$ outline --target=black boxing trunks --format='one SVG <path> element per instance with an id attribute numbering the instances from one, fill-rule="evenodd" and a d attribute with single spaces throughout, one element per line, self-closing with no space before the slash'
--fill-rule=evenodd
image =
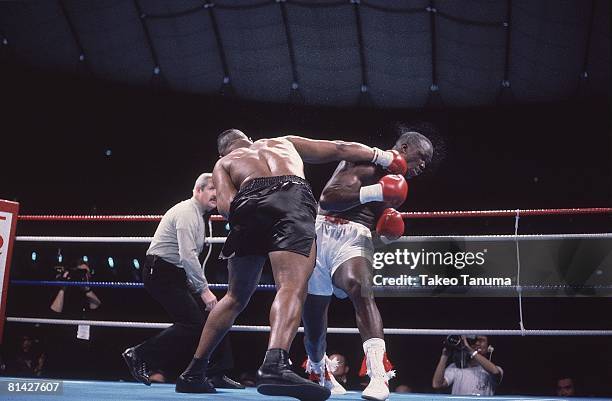
<path id="1" fill-rule="evenodd" d="M 222 250 L 220 257 L 226 259 L 235 256 L 265 255 L 273 251 L 289 251 L 308 256 L 315 238 L 316 201 L 308 182 L 297 176 L 287 175 L 279 176 L 255 178 L 244 185 L 238 192 L 230 205 L 229 222 L 231 229 Z"/>

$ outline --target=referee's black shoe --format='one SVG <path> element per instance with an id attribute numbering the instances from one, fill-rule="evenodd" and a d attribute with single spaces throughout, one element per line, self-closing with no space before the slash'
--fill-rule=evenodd
<path id="1" fill-rule="evenodd" d="M 152 385 L 149 378 L 149 372 L 146 365 L 145 361 L 138 356 L 137 349 L 136 347 L 132 347 L 125 350 L 122 354 L 123 358 L 126 363 L 131 374 L 136 381 L 143 383 L 148 386 Z"/>

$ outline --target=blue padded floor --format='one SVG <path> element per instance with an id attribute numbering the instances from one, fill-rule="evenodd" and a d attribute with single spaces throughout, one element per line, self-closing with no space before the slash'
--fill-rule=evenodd
<path id="1" fill-rule="evenodd" d="M 271 397 L 258 394 L 254 388 L 250 388 L 243 390 L 220 390 L 215 394 L 180 394 L 175 392 L 173 384 L 154 384 L 149 387 L 139 383 L 125 382 L 81 381 L 63 380 L 63 393 L 52 395 L 30 394 L 22 392 L 16 393 L 7 393 L 8 383 L 19 381 L 21 383 L 29 379 L 0 377 L 0 400 L 13 400 L 17 401 L 42 400 L 50 401 L 61 400 L 82 401 L 80 400 L 95 401 L 108 400 L 117 401 L 132 400 L 136 401 L 199 400 L 238 401 L 293 401 L 297 399 L 286 397 Z M 563 400 L 563 398 L 548 397 L 510 396 L 480 397 L 456 396 L 433 394 L 398 394 L 392 393 L 388 401 L 455 401 L 476 399 L 481 400 L 503 401 L 518 400 Z M 350 392 L 341 396 L 332 396 L 329 400 L 354 401 L 362 401 L 360 392 Z M 567 401 L 605 400 L 603 398 L 572 398 Z"/>

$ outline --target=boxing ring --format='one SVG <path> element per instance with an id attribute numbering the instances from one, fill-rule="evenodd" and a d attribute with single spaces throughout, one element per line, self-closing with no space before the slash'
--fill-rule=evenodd
<path id="1" fill-rule="evenodd" d="M 515 243 L 516 269 L 516 282 L 505 290 L 517 298 L 518 326 L 514 329 L 432 329 L 386 328 L 385 335 L 425 335 L 470 334 L 516 336 L 612 336 L 612 330 L 575 330 L 526 328 L 523 322 L 523 296 L 531 291 L 558 291 L 562 286 L 530 285 L 521 283 L 521 261 L 519 241 L 551 241 L 567 239 L 612 239 L 612 232 L 567 234 L 519 234 L 519 219 L 524 216 L 576 215 L 585 214 L 612 214 L 612 208 L 582 208 L 578 209 L 549 209 L 425 212 L 405 212 L 401 215 L 406 219 L 440 218 L 501 217 L 515 217 L 514 233 L 508 235 L 426 236 L 404 236 L 398 242 L 449 241 L 510 241 Z M 82 399 L 101 400 L 155 400 L 188 399 L 255 400 L 266 399 L 252 388 L 244 390 L 231 390 L 219 389 L 216 395 L 180 394 L 174 393 L 174 384 L 154 384 L 150 388 L 138 383 L 64 380 L 61 399 L 72 400 Z M 171 323 L 157 322 L 52 319 L 10 316 L 5 319 L 10 324 L 79 325 L 87 326 L 160 329 L 168 327 Z M 15 240 L 19 242 L 126 244 L 145 244 L 151 242 L 152 237 L 89 236 L 26 236 L 16 235 Z M 116 215 L 96 216 L 74 215 L 19 215 L 18 221 L 81 222 L 156 222 L 163 216 L 155 215 Z M 11 280 L 10 284 L 14 286 L 86 286 L 92 288 L 141 288 L 144 284 L 137 282 L 83 282 Z M 399 401 L 408 400 L 426 401 L 473 399 L 475 396 L 456 396 L 433 394 L 408 394 L 392 393 L 390 399 Z M 554 397 L 504 396 L 478 396 L 477 399 L 508 400 L 536 400 L 559 399 Z M 245 325 L 234 325 L 231 331 L 248 332 L 269 332 L 269 326 Z M 0 399 L 33 400 L 40 396 L 23 393 L 8 395 L 0 392 Z M 348 334 L 358 334 L 358 329 L 347 327 L 330 327 L 327 333 Z M 213 244 L 222 244 L 226 237 L 213 237 L 211 229 L 207 231 L 212 235 L 205 239 L 211 251 Z M 339 400 L 361 400 L 359 392 L 350 392 L 346 395 L 330 397 Z M 274 285 L 259 284 L 257 291 L 275 291 Z M 10 381 L 18 380 L 23 381 L 28 379 L 0 378 L 0 383 L 3 390 Z M 227 290 L 227 284 L 209 284 L 212 289 Z M 417 293 L 429 290 L 428 286 L 418 286 L 412 289 Z M 221 216 L 211 216 L 211 221 L 222 222 Z M 277 400 L 294 400 L 287 397 L 276 397 Z M 572 400 L 586 400 L 595 398 L 572 398 Z"/>
<path id="2" fill-rule="evenodd" d="M 176 393 L 173 384 L 157 384 L 147 387 L 139 383 L 64 380 L 63 385 L 63 391 L 61 395 L 52 395 L 42 396 L 51 400 L 58 399 L 72 401 L 91 400 L 151 401 L 184 400 L 260 401 L 265 399 L 281 401 L 295 401 L 295 398 L 283 397 L 268 397 L 258 394 L 254 388 L 249 388 L 242 390 L 233 390 L 219 389 L 216 394 L 198 394 Z M 562 400 L 564 398 L 552 397 L 502 396 L 480 396 L 476 397 L 470 396 L 459 396 L 424 394 L 413 393 L 409 394 L 399 393 L 392 393 L 389 399 L 399 401 L 456 401 L 477 399 L 482 400 L 507 401 L 523 400 L 528 401 Z M 362 401 L 360 392 L 350 391 L 346 394 L 337 396 L 332 395 L 329 400 L 356 401 Z M 41 399 L 41 395 L 16 394 L 13 396 L 3 397 L 4 401 L 15 400 L 32 401 Z M 602 398 L 587 398 L 571 397 L 572 401 L 605 400 Z M 10 378 L 0 378 L 0 385 L 13 380 Z"/>

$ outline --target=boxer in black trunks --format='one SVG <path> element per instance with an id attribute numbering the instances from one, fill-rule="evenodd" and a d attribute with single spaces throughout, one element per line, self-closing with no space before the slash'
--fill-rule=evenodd
<path id="1" fill-rule="evenodd" d="M 241 131 L 231 129 L 220 134 L 217 144 L 221 158 L 214 167 L 213 179 L 217 192 L 217 210 L 230 221 L 231 230 L 220 256 L 228 259 L 228 291 L 211 312 L 204 328 L 193 360 L 177 381 L 176 390 L 180 392 L 215 392 L 206 377 L 207 363 L 211 353 L 245 307 L 256 288 L 266 257 L 270 259 L 277 290 L 270 312 L 271 331 L 265 359 L 257 374 L 258 392 L 268 395 L 285 395 L 307 400 L 323 400 L 329 397 L 330 391 L 292 372 L 289 363 L 288 351 L 299 325 L 309 277 L 313 271 L 316 254 L 314 222 L 316 215 L 316 201 L 304 176 L 303 163 L 324 163 L 343 160 L 351 162 L 370 162 L 380 165 L 391 173 L 404 173 L 406 168 L 405 160 L 396 151 L 384 151 L 353 142 L 314 140 L 295 136 L 290 136 L 252 141 Z"/>

